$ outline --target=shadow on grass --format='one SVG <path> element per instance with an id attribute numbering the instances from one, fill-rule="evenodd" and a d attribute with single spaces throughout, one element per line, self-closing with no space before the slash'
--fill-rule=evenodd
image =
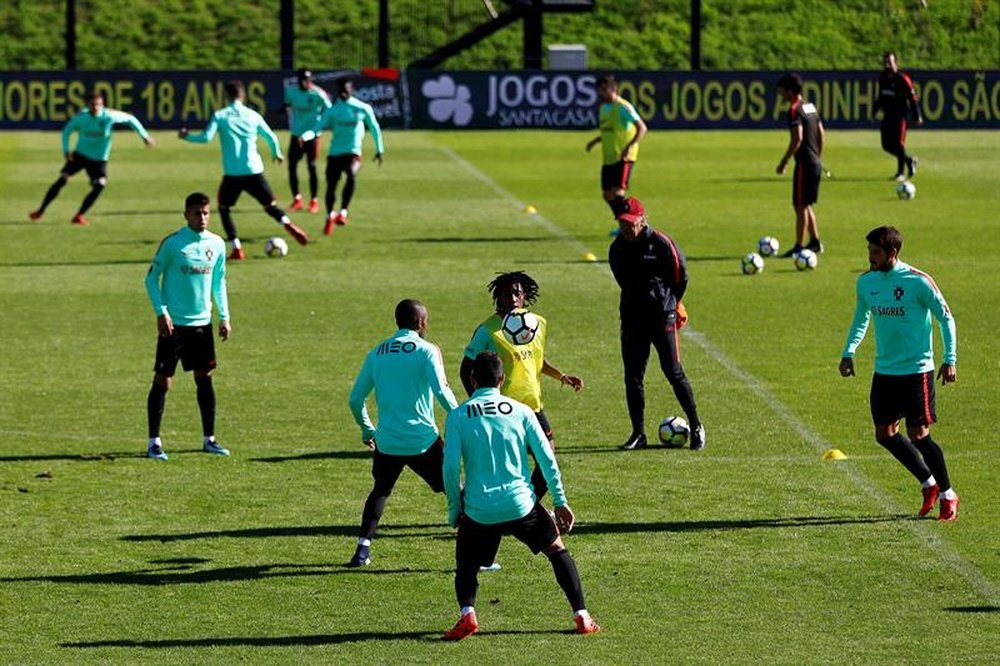
<path id="1" fill-rule="evenodd" d="M 501 237 L 425 237 L 407 239 L 399 239 L 394 242 L 399 243 L 434 243 L 439 244 L 462 243 L 495 243 L 528 242 L 534 243 L 543 242 L 560 242 L 560 239 L 551 237 L 525 236 L 503 236 Z"/>
<path id="2" fill-rule="evenodd" d="M 300 460 L 344 459 L 367 459 L 372 457 L 372 452 L 366 448 L 361 448 L 360 450 L 346 451 L 328 451 L 308 453 L 295 455 L 252 458 L 248 459 L 253 462 L 278 463 Z"/>
<path id="3" fill-rule="evenodd" d="M 170 534 L 145 534 L 120 536 L 120 540 L 136 542 L 157 541 L 161 543 L 202 539 L 229 538 L 257 538 L 310 536 L 325 537 L 357 537 L 359 527 L 355 525 L 331 525 L 266 527 Z M 442 524 L 415 524 L 411 525 L 392 526 L 380 525 L 377 534 L 380 539 L 418 536 L 425 537 L 435 535 L 421 530 L 434 529 L 445 529 Z"/>
<path id="4" fill-rule="evenodd" d="M 408 574 L 422 573 L 447 574 L 445 570 L 422 569 L 406 567 L 394 569 L 382 569 L 366 568 L 362 571 L 344 564 L 294 564 L 282 563 L 248 566 L 225 567 L 210 569 L 196 569 L 194 562 L 156 568 L 102 573 L 48 575 L 0 578 L 2 583 L 31 582 L 47 582 L 61 584 L 161 586 L 258 580 L 272 578 L 319 576 L 362 573 L 366 575 Z"/>
<path id="5" fill-rule="evenodd" d="M 975 614 L 996 613 L 1000 612 L 1000 606 L 990 605 L 984 606 L 972 606 L 950 607 L 945 607 L 943 610 L 950 612 Z"/>
<path id="6" fill-rule="evenodd" d="M 140 259 L 130 260 L 126 259 L 118 260 L 92 261 L 39 261 L 17 262 L 3 262 L 0 266 L 7 267 L 53 267 L 86 266 L 136 265 L 148 265 L 152 257 Z"/>
<path id="7" fill-rule="evenodd" d="M 667 532 L 672 533 L 750 529 L 869 524 L 916 520 L 914 516 L 907 514 L 891 514 L 882 516 L 805 516 L 764 519 L 684 521 L 641 523 L 592 523 L 580 524 L 574 527 L 573 534 L 602 534 Z"/>
<path id="8" fill-rule="evenodd" d="M 234 647 L 240 646 L 273 647 L 331 645 L 372 641 L 399 640 L 434 642 L 442 642 L 443 629 L 431 631 L 390 632 L 365 631 L 336 634 L 321 634 L 294 636 L 283 636 L 213 637 L 185 639 L 143 640 L 114 640 L 59 643 L 60 647 L 69 648 L 106 648 L 113 647 L 150 649 L 167 648 Z M 479 635 L 487 637 L 493 635 L 550 635 L 573 634 L 573 630 L 563 630 L 519 630 L 481 631 Z"/>
<path id="9" fill-rule="evenodd" d="M 147 459 L 147 454 L 143 451 L 132 450 L 128 451 L 109 452 L 86 454 L 36 454 L 5 456 L 0 456 L 0 463 L 7 462 L 54 461 L 60 460 L 89 462 L 112 461 L 118 459 Z M 200 455 L 204 455 L 202 448 L 191 448 L 189 449 L 168 449 L 167 453 L 171 456 L 175 455 L 196 453 Z"/>

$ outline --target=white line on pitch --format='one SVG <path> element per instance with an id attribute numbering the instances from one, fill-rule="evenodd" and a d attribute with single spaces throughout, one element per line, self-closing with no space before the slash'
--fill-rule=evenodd
<path id="1" fill-rule="evenodd" d="M 744 370 L 702 334 L 689 326 L 684 329 L 685 336 L 737 378 L 756 395 L 789 427 L 819 453 L 833 446 L 803 421 L 758 379 Z M 970 584 L 982 596 L 992 605 L 1000 605 L 1000 591 L 981 571 L 921 521 L 905 521 L 904 526 Z M 886 494 L 853 465 L 838 464 L 836 468 L 842 471 L 867 495 L 882 505 L 883 509 L 892 513 L 904 513 L 903 509 L 893 498 Z M 504 187 L 448 147 L 439 146 L 440 150 L 461 166 L 471 175 L 495 192 L 501 198 L 521 211 L 526 204 Z M 541 214 L 537 213 L 531 216 L 532 220 L 560 239 L 578 250 L 589 251 L 586 245 Z M 603 264 L 594 265 L 610 276 L 610 268 Z"/>

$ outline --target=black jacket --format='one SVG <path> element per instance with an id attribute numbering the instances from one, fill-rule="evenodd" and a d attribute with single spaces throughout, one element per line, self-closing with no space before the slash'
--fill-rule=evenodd
<path id="1" fill-rule="evenodd" d="M 621 290 L 620 313 L 624 325 L 628 320 L 641 319 L 665 320 L 674 313 L 686 290 L 688 279 L 685 257 L 673 240 L 666 235 L 647 226 L 635 241 L 627 241 L 620 235 L 613 241 L 609 249 L 609 265 Z"/>

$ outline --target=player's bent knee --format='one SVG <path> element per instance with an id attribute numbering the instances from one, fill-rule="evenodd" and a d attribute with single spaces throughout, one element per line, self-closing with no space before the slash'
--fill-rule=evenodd
<path id="1" fill-rule="evenodd" d="M 172 386 L 172 377 L 170 377 L 158 374 L 154 374 L 154 383 L 160 386 L 166 390 L 170 390 Z"/>
<path id="2" fill-rule="evenodd" d="M 555 541 L 542 551 L 547 557 L 553 557 L 558 556 L 562 553 L 567 551 L 560 537 L 557 537 Z"/>

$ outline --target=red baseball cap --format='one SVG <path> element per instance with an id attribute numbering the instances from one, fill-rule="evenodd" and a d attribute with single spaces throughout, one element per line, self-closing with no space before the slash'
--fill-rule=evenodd
<path id="1" fill-rule="evenodd" d="M 645 210 L 643 205 L 636 197 L 629 197 L 621 204 L 617 211 L 616 220 L 619 220 L 631 223 L 636 221 L 645 216 Z"/>

